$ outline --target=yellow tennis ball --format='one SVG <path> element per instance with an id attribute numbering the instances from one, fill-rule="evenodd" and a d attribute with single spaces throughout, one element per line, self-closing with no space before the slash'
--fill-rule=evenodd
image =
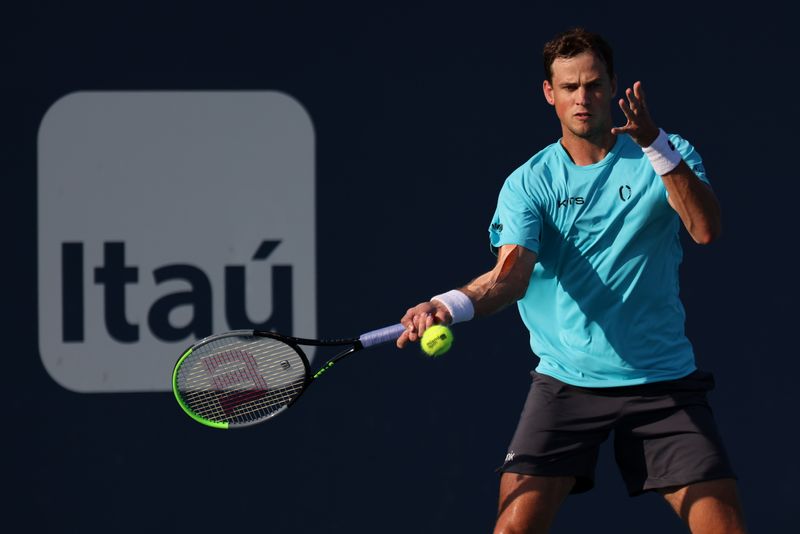
<path id="1" fill-rule="evenodd" d="M 447 352 L 451 347 L 453 340 L 453 336 L 451 330 L 447 327 L 443 325 L 434 325 L 424 331 L 421 340 L 421 348 L 424 353 L 433 357 L 437 357 Z"/>

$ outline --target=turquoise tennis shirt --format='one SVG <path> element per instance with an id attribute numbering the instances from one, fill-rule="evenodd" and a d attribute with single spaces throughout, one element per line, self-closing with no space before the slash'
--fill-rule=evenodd
<path id="1" fill-rule="evenodd" d="M 694 351 L 684 332 L 685 312 L 679 297 L 679 265 L 683 256 L 679 238 L 680 218 L 668 203 L 666 188 L 639 147 L 628 135 L 619 135 L 614 146 L 602 161 L 586 166 L 575 165 L 559 141 L 547 147 L 512 173 L 503 184 L 489 232 L 493 248 L 508 244 L 520 245 L 537 253 L 538 258 L 525 296 L 517 303 L 521 317 L 530 332 L 531 347 L 540 360 L 536 370 L 570 384 L 587 387 L 612 387 L 676 379 L 695 371 Z M 708 183 L 700 156 L 689 143 L 675 134 L 668 136 L 685 161 L 701 180 Z"/>

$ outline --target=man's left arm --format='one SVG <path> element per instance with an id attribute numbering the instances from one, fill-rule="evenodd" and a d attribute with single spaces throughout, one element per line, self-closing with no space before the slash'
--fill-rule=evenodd
<path id="1" fill-rule="evenodd" d="M 715 195 L 709 186 L 698 178 L 685 161 L 681 160 L 677 167 L 661 176 L 668 193 L 668 202 L 680 217 L 684 226 L 694 241 L 699 244 L 709 244 L 719 236 L 721 229 L 720 207 Z"/>
<path id="2" fill-rule="evenodd" d="M 719 236 L 721 228 L 720 206 L 711 188 L 698 177 L 681 157 L 664 132 L 656 127 L 645 104 L 645 97 L 641 82 L 637 82 L 625 91 L 627 99 L 620 99 L 619 104 L 627 120 L 626 126 L 612 128 L 612 133 L 617 134 L 626 133 L 644 149 L 657 173 L 661 176 L 668 194 L 668 202 L 678 214 L 684 226 L 694 241 L 700 244 L 708 244 Z"/>

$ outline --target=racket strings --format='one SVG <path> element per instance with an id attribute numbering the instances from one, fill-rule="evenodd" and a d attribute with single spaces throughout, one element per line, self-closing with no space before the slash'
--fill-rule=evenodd
<path id="1" fill-rule="evenodd" d="M 302 391 L 306 382 L 306 370 L 303 360 L 294 348 L 280 341 L 269 338 L 239 335 L 217 339 L 195 349 L 184 361 L 178 372 L 178 389 L 184 402 L 195 414 L 209 421 L 231 423 L 245 423 L 269 417 L 289 405 Z"/>

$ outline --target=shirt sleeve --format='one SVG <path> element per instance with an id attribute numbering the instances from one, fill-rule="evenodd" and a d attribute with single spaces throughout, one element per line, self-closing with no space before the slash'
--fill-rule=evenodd
<path id="1" fill-rule="evenodd" d="M 526 189 L 521 172 L 516 172 L 506 180 L 500 192 L 496 209 L 489 228 L 490 247 L 495 254 L 501 245 L 520 245 L 538 254 L 542 222 L 540 211 L 537 207 L 534 199 Z"/>
<path id="2" fill-rule="evenodd" d="M 699 179 L 710 186 L 711 184 L 709 180 L 700 155 L 690 143 L 676 134 L 669 134 L 669 141 L 674 145 L 676 150 L 680 153 L 682 158 Z"/>

